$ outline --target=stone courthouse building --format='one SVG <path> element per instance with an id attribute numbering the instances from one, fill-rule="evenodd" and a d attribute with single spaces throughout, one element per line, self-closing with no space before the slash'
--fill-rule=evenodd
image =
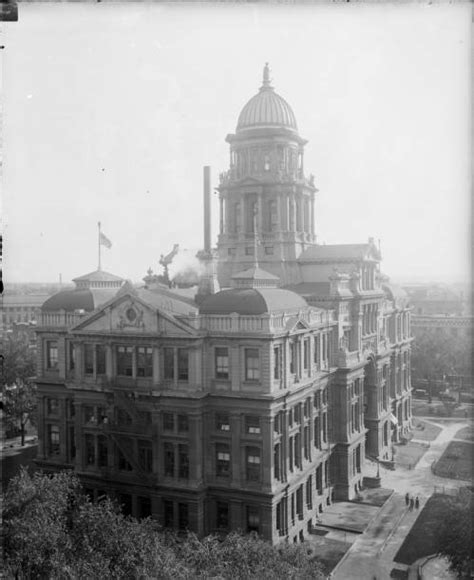
<path id="1" fill-rule="evenodd" d="M 363 485 L 363 470 L 366 459 L 391 459 L 393 444 L 411 428 L 410 343 L 410 310 L 406 294 L 380 273 L 380 249 L 372 242 L 350 245 L 317 245 L 314 222 L 315 179 L 304 174 L 304 140 L 299 134 L 294 114 L 288 103 L 273 90 L 266 66 L 261 90 L 242 109 L 235 133 L 226 137 L 230 147 L 230 168 L 220 176 L 220 230 L 216 251 L 211 249 L 209 229 L 209 178 L 205 173 L 205 249 L 200 255 L 207 268 L 195 297 L 164 287 L 149 273 L 141 289 L 100 270 L 75 280 L 76 289 L 57 293 L 44 304 L 38 334 L 39 449 L 37 463 L 44 470 L 74 468 L 93 497 L 107 493 L 119 499 L 125 511 L 139 517 L 153 515 L 163 526 L 193 530 L 200 534 L 237 529 L 256 531 L 272 542 L 302 540 L 331 501 L 353 498 Z"/>

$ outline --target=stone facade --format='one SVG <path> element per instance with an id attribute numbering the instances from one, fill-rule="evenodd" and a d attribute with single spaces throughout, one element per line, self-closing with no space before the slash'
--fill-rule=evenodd
<path id="1" fill-rule="evenodd" d="M 316 246 L 313 205 L 315 190 L 313 179 L 304 178 L 302 160 L 304 141 L 298 136 L 294 115 L 286 102 L 271 91 L 267 68 L 261 92 L 244 107 L 235 136 L 227 137 L 231 147 L 231 172 L 221 177 L 221 229 L 217 247 L 220 293 L 200 295 L 198 303 L 147 279 L 148 287 L 136 289 L 126 284 L 110 289 L 88 310 L 74 306 L 74 297 L 51 299 L 38 328 L 39 466 L 47 471 L 73 467 L 94 498 L 104 493 L 117 496 L 126 511 L 139 517 L 153 515 L 163 526 L 193 530 L 200 534 L 234 529 L 255 530 L 272 542 L 302 540 L 325 508 L 335 499 L 353 499 L 362 487 L 365 458 L 391 459 L 391 445 L 407 432 L 411 423 L 410 348 L 410 307 L 405 292 L 393 286 L 380 272 L 380 252 L 373 242 L 346 246 Z M 115 277 L 104 278 L 105 290 Z"/>

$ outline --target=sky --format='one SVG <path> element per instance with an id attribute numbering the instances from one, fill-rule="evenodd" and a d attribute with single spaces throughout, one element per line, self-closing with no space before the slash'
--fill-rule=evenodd
<path id="1" fill-rule="evenodd" d="M 219 173 L 228 169 L 229 153 L 226 135 L 234 132 L 240 110 L 260 87 L 264 62 L 269 61 L 275 90 L 288 101 L 295 113 L 300 134 L 308 140 L 305 152 L 305 171 L 314 174 L 318 190 L 315 207 L 316 231 L 319 243 L 362 243 L 370 237 L 381 240 L 382 270 L 394 280 L 469 281 L 471 141 L 470 96 L 470 4 L 326 4 L 308 5 L 230 4 L 102 4 L 19 4 L 20 22 L 2 24 L 3 180 L 4 281 L 56 282 L 61 274 L 63 283 L 97 268 L 97 221 L 113 246 L 102 250 L 102 269 L 138 282 L 150 267 L 159 273 L 159 258 L 179 242 L 181 250 L 173 267 L 178 269 L 191 262 L 202 243 L 202 166 L 211 165 L 213 187 L 217 187 Z M 213 242 L 217 241 L 218 197 L 213 195 Z"/>

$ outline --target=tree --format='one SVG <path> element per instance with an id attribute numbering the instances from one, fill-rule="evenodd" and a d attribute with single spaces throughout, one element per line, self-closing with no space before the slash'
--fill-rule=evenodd
<path id="1" fill-rule="evenodd" d="M 37 579 L 87 578 L 91 580 L 106 578 L 123 579 L 156 578 L 162 580 L 182 580 L 218 578 L 232 580 L 269 579 L 276 580 L 322 580 L 324 576 L 312 552 L 306 544 L 275 547 L 256 536 L 232 533 L 223 539 L 212 535 L 200 540 L 195 534 L 179 535 L 162 531 L 151 518 L 140 521 L 123 515 L 117 505 L 108 498 L 93 504 L 83 493 L 77 476 L 70 472 L 63 472 L 50 476 L 39 473 L 30 476 L 24 468 L 10 483 L 4 501 L 4 549 L 6 577 Z"/>
<path id="2" fill-rule="evenodd" d="M 3 406 L 7 423 L 19 427 L 21 434 L 21 445 L 25 444 L 25 429 L 28 422 L 35 423 L 37 406 L 36 387 L 30 378 L 35 374 L 36 364 L 35 353 L 24 340 L 20 340 L 9 337 L 5 342 L 2 369 L 2 392 L 4 397 Z"/>
<path id="3" fill-rule="evenodd" d="M 472 511 L 473 505 L 472 492 L 466 490 L 464 494 L 462 493 L 456 498 L 449 498 L 449 508 L 445 517 L 438 528 L 436 538 L 437 550 L 439 554 L 444 556 L 449 560 L 452 570 L 456 572 L 458 576 L 461 580 L 470 579 L 473 571 L 473 559 L 474 561 L 472 530 Z"/>

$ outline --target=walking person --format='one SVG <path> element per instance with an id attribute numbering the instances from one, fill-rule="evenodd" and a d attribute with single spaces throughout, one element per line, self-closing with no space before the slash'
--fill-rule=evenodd
<path id="1" fill-rule="evenodd" d="M 412 498 L 410 498 L 409 511 L 413 511 L 414 505 L 414 499 Z"/>
<path id="2" fill-rule="evenodd" d="M 405 500 L 406 506 L 409 506 L 410 501 L 410 497 L 408 491 L 405 496 Z"/>
<path id="3" fill-rule="evenodd" d="M 419 508 L 420 503 L 419 500 L 418 495 L 415 500 L 415 509 L 418 510 Z"/>

